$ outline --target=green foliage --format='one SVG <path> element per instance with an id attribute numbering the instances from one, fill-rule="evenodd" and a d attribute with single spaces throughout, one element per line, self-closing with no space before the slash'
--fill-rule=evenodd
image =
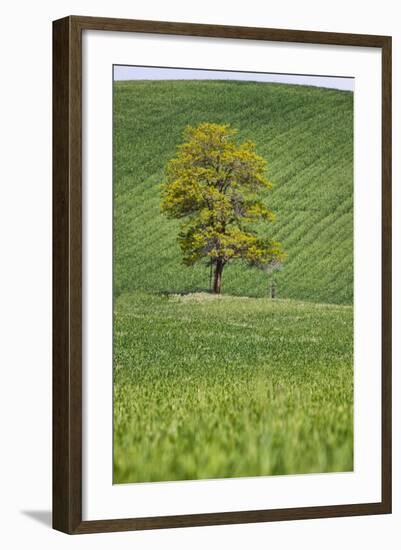
<path id="1" fill-rule="evenodd" d="M 182 269 L 182 254 L 176 240 L 182 220 L 170 219 L 160 212 L 160 183 L 163 179 L 166 163 L 174 156 L 186 125 L 195 127 L 206 120 L 238 128 L 241 138 L 255 141 L 259 155 L 269 160 L 268 175 L 274 185 L 273 189 L 261 188 L 260 197 L 277 216 L 272 227 L 274 239 L 280 242 L 287 255 L 282 271 L 274 273 L 278 297 L 320 302 L 352 304 L 353 293 L 353 94 L 348 92 L 310 87 L 246 82 L 210 81 L 134 81 L 114 83 L 114 287 L 116 296 L 134 291 L 163 292 L 189 292 L 208 289 L 209 272 L 202 262 Z M 262 270 L 250 269 L 238 261 L 227 265 L 224 271 L 224 292 L 231 295 L 266 296 L 268 291 L 268 277 Z"/>
<path id="2" fill-rule="evenodd" d="M 114 482 L 118 483 L 322 472 L 349 471 L 353 469 L 353 316 L 351 307 L 315 304 L 303 302 L 199 294 L 165 297 L 146 294 L 121 295 L 115 303 L 114 359 Z"/>
<path id="3" fill-rule="evenodd" d="M 203 123 L 194 128 L 189 126 L 184 131 L 184 143 L 180 144 L 176 156 L 167 163 L 167 181 L 163 187 L 161 210 L 172 218 L 187 219 L 181 226 L 178 239 L 183 255 L 184 263 L 190 266 L 207 257 L 210 265 L 215 265 L 215 291 L 220 293 L 221 274 L 225 264 L 240 258 L 253 266 L 266 266 L 281 259 L 282 255 L 279 244 L 267 236 L 258 234 L 259 225 L 274 220 L 273 213 L 257 195 L 262 188 L 272 188 L 265 175 L 266 161 L 256 153 L 254 143 L 249 140 L 240 143 L 235 139 L 237 131 L 227 124 L 223 125 L 208 123 Z"/>

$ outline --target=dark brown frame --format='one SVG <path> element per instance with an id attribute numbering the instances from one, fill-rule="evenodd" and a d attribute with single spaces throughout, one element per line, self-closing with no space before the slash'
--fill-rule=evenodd
<path id="1" fill-rule="evenodd" d="M 53 22 L 53 528 L 71 534 L 275 521 L 391 513 L 391 252 L 391 37 L 381 36 L 226 26 L 71 16 Z M 380 502 L 358 504 L 200 514 L 190 515 L 82 521 L 82 313 L 81 234 L 82 228 L 81 195 L 81 81 L 82 31 L 86 29 L 208 37 L 213 37 L 381 48 L 382 54 L 382 496 Z"/>

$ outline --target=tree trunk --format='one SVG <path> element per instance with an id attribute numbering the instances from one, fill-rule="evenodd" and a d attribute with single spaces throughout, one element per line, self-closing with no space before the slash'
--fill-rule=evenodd
<path id="1" fill-rule="evenodd" d="M 221 290 L 221 281 L 223 269 L 224 265 L 222 260 L 217 260 L 215 269 L 214 278 L 213 292 L 217 294 L 220 294 Z"/>

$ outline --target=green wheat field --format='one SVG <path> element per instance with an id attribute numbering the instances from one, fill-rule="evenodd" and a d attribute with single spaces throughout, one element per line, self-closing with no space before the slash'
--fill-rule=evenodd
<path id="1" fill-rule="evenodd" d="M 294 85 L 225 81 L 115 81 L 114 87 L 114 483 L 140 482 L 344 471 L 353 470 L 353 94 L 349 92 Z M 266 194 L 266 202 L 277 215 L 272 231 L 288 257 L 275 275 L 277 299 L 269 299 L 267 274 L 262 271 L 234 264 L 225 268 L 221 296 L 209 294 L 209 269 L 204 265 L 184 267 L 177 242 L 178 222 L 160 214 L 160 190 L 166 164 L 182 140 L 183 128 L 203 122 L 228 123 L 238 129 L 240 138 L 255 141 L 258 153 L 268 161 L 268 176 L 275 186 Z"/>

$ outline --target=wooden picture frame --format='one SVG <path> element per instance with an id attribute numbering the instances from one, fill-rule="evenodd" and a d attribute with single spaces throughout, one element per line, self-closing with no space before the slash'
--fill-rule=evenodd
<path id="1" fill-rule="evenodd" d="M 242 27 L 71 16 L 53 22 L 53 528 L 71 534 L 260 522 L 391 513 L 391 37 L 381 36 Z M 355 46 L 380 49 L 382 57 L 382 366 L 382 496 L 379 502 L 295 508 L 227 512 L 155 517 L 137 517 L 125 519 L 82 520 L 82 190 L 82 139 L 81 135 L 82 121 L 82 34 L 83 30 L 121 31 L 129 33 L 146 33 L 203 37 L 212 37 L 314 44 Z"/>

